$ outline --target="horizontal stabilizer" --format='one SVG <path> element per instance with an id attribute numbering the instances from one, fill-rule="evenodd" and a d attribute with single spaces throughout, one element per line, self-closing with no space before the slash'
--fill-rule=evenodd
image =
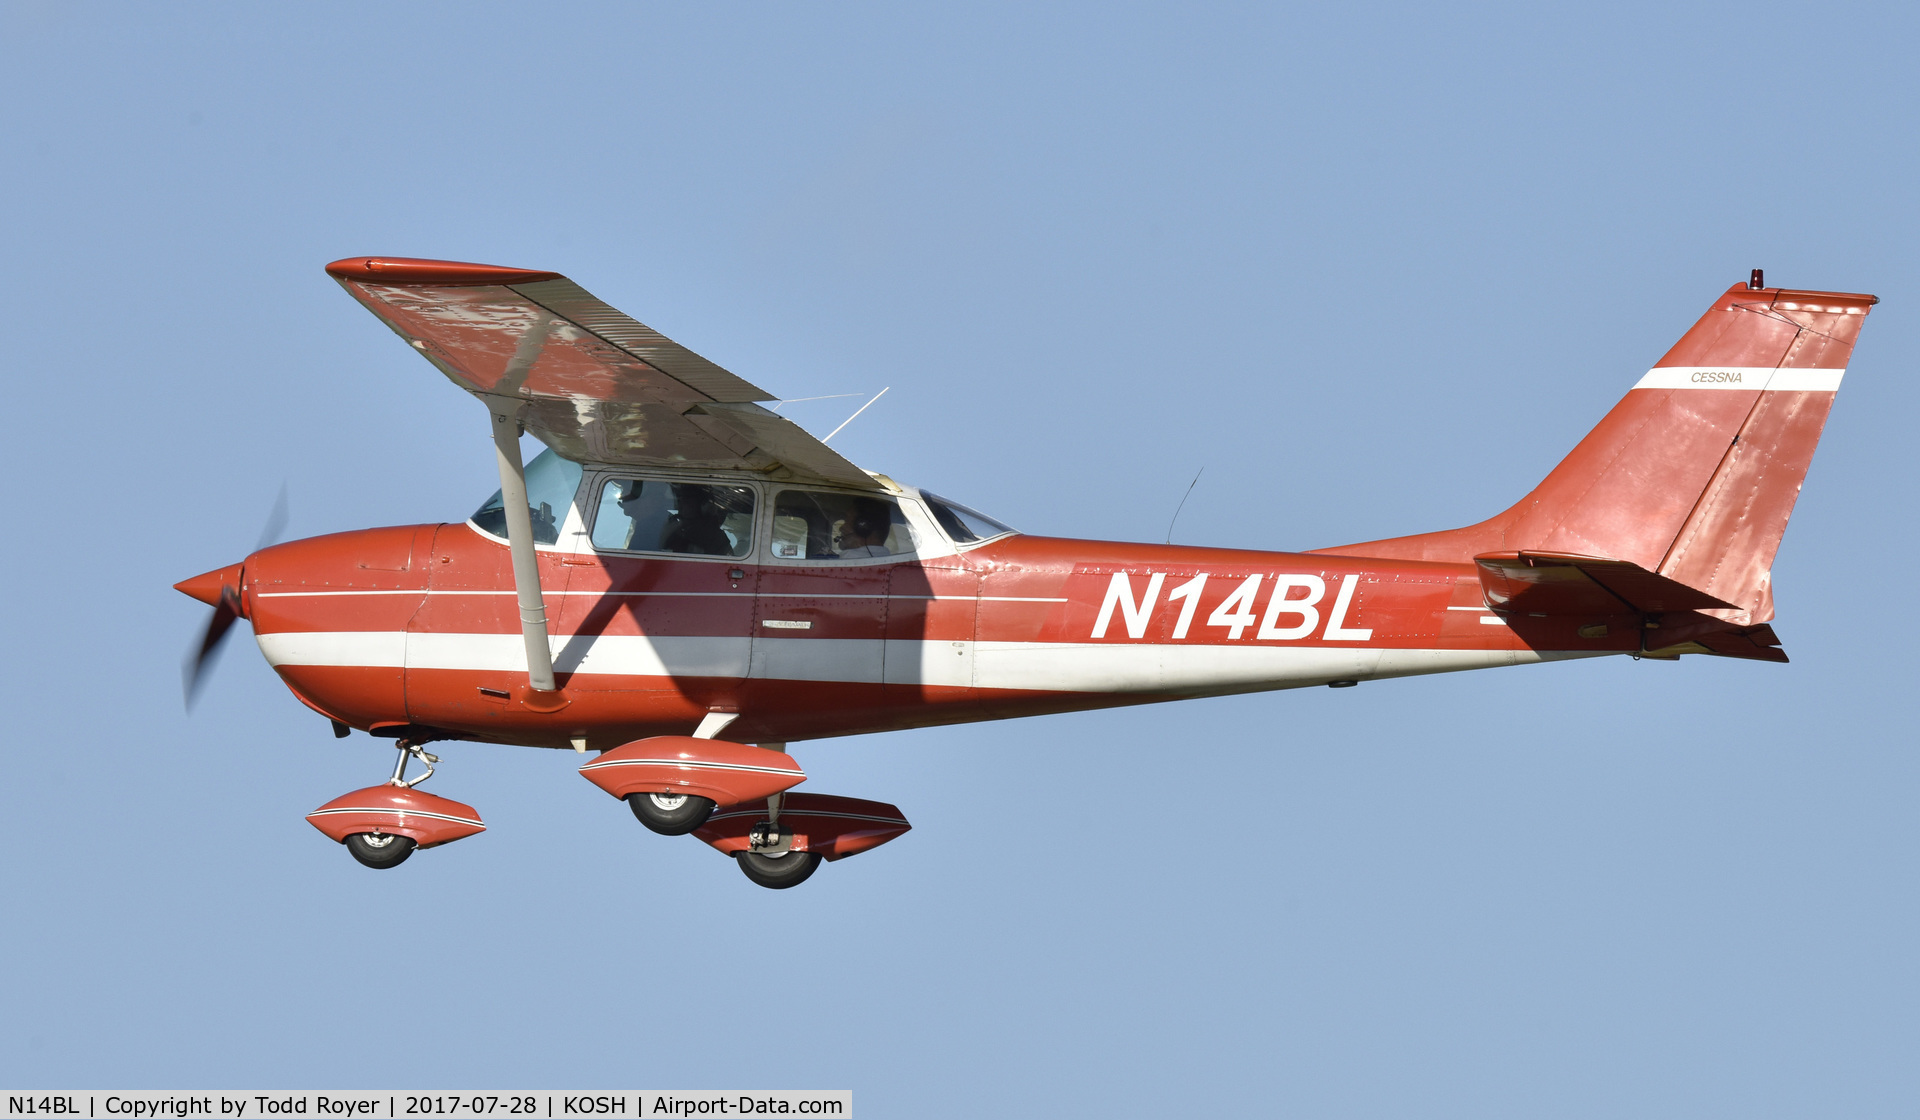
<path id="1" fill-rule="evenodd" d="M 1704 636 L 1697 640 L 1713 653 L 1722 656 L 1785 663 L 1789 660 L 1771 626 L 1766 624 L 1741 630 Z"/>
<path id="2" fill-rule="evenodd" d="M 1643 615 L 1733 607 L 1729 603 L 1626 561 L 1607 558 L 1529 551 L 1485 554 L 1474 558 L 1488 604 L 1498 610 L 1551 616 L 1618 614 L 1624 610 Z"/>
<path id="3" fill-rule="evenodd" d="M 1662 649 L 1648 650 L 1649 657 L 1672 657 L 1685 653 L 1708 654 L 1727 657 L 1787 664 L 1789 660 L 1770 624 L 1762 624 L 1757 626 L 1724 630 L 1697 635 L 1689 641 Z"/>

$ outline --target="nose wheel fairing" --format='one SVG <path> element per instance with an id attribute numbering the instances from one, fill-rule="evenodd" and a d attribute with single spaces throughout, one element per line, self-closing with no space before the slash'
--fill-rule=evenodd
<path id="1" fill-rule="evenodd" d="M 357 834 L 405 836 L 422 849 L 449 843 L 486 830 L 478 814 L 471 806 L 408 787 L 385 784 L 346 793 L 306 815 L 310 824 L 336 842 L 345 843 L 348 836 Z"/>

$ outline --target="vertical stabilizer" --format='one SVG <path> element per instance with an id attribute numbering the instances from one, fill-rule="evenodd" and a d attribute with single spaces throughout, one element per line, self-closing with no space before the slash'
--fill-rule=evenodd
<path id="1" fill-rule="evenodd" d="M 1868 295 L 1740 287 L 1729 289 L 1531 494 L 1500 515 L 1467 528 L 1319 550 L 1325 553 L 1462 562 L 1490 553 L 1545 552 L 1626 561 L 1738 606 L 1720 614 L 1742 626 L 1771 619 L 1770 568 L 1865 316 L 1877 298 Z"/>

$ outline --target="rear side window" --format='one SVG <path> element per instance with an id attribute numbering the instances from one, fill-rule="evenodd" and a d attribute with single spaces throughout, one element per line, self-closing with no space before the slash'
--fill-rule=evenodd
<path id="1" fill-rule="evenodd" d="M 776 496 L 770 552 L 774 559 L 861 559 L 909 556 L 916 550 L 912 531 L 896 503 L 881 497 L 800 490 L 781 490 Z"/>
<path id="2" fill-rule="evenodd" d="M 597 549 L 659 552 L 739 558 L 751 553 L 755 492 L 750 488 L 656 480 L 618 479 L 604 483 L 594 521 L 591 540 Z"/>

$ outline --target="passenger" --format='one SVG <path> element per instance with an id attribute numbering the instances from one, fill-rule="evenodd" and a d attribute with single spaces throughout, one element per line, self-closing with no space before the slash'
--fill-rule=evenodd
<path id="1" fill-rule="evenodd" d="M 668 524 L 661 547 L 666 551 L 686 554 L 728 556 L 734 552 L 733 542 L 721 527 L 725 513 L 713 500 L 711 491 L 707 486 L 691 485 L 673 485 L 673 491 L 678 512 L 676 518 Z"/>
<path id="2" fill-rule="evenodd" d="M 846 534 L 839 554 L 842 559 L 881 557 L 894 555 L 886 543 L 891 531 L 891 507 L 885 502 L 873 499 L 857 499 L 855 505 L 855 511 L 847 523 Z"/>

